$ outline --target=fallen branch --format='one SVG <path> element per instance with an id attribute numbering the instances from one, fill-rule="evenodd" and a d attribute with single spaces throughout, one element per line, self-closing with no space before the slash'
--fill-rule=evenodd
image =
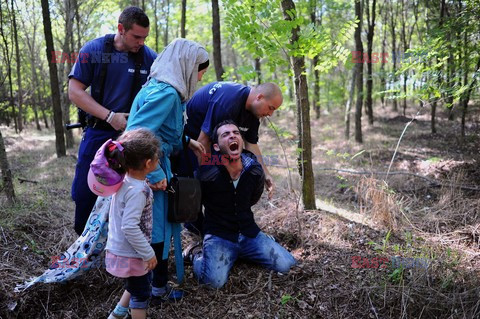
<path id="1" fill-rule="evenodd" d="M 16 178 L 18 179 L 20 183 L 27 182 L 35 184 L 38 184 L 38 181 L 35 181 L 22 178 Z"/>

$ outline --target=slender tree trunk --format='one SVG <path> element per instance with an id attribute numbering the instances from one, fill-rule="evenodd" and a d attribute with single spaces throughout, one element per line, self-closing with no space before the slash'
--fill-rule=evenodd
<path id="1" fill-rule="evenodd" d="M 16 57 L 16 61 L 17 83 L 18 89 L 17 93 L 18 113 L 18 129 L 20 133 L 23 129 L 23 102 L 22 100 L 23 94 L 21 76 L 21 68 L 20 51 L 18 41 L 18 34 L 17 29 L 15 9 L 14 4 L 14 0 L 11 0 L 12 18 L 13 29 L 14 33 L 14 37 Z"/>
<path id="2" fill-rule="evenodd" d="M 315 115 L 317 120 L 319 119 L 321 114 L 320 97 L 320 78 L 319 71 L 315 69 L 314 70 L 314 77 L 313 90 L 313 94 L 312 105 L 315 111 Z M 318 64 L 318 59 L 319 61 L 318 55 L 314 57 L 312 62 L 313 68 Z"/>
<path id="3" fill-rule="evenodd" d="M 396 23 L 396 17 L 398 13 L 398 2 L 396 5 L 396 9 L 394 13 L 393 9 L 393 5 L 392 0 L 390 0 L 390 27 L 392 42 L 392 52 L 391 59 L 393 63 L 392 72 L 392 88 L 396 88 L 397 84 L 397 78 L 396 74 L 397 68 L 397 61 L 399 52 L 396 51 L 396 29 L 395 31 Z M 398 111 L 397 98 L 396 100 L 396 96 L 393 100 L 393 111 Z"/>
<path id="4" fill-rule="evenodd" d="M 166 21 L 165 24 L 164 43 L 165 48 L 168 45 L 169 41 L 169 35 L 168 37 L 169 29 L 169 23 L 170 5 L 170 1 L 168 0 L 165 1 L 166 5 L 165 20 Z"/>
<path id="5" fill-rule="evenodd" d="M 372 14 L 370 18 L 370 12 L 369 1 L 367 0 L 366 4 L 367 8 L 367 20 L 368 24 L 367 43 L 367 52 L 369 61 L 367 61 L 367 79 L 366 86 L 367 90 L 366 103 L 366 110 L 368 117 L 370 125 L 373 125 L 374 118 L 373 115 L 373 107 L 372 90 L 373 86 L 372 67 L 374 62 L 372 57 L 373 45 L 374 30 L 375 26 L 376 8 L 376 0 L 373 0 L 372 7 Z M 378 57 L 375 58 L 378 59 Z"/>
<path id="6" fill-rule="evenodd" d="M 60 99 L 58 76 L 56 64 L 52 62 L 52 52 L 54 52 L 54 47 L 51 24 L 48 0 L 41 0 L 44 29 L 46 44 L 46 52 L 48 63 L 49 63 L 50 83 L 52 94 L 52 102 L 53 108 L 55 129 L 56 141 L 56 152 L 58 158 L 66 155 L 65 141 L 63 132 L 62 113 Z"/>
<path id="7" fill-rule="evenodd" d="M 40 85 L 39 94 L 44 98 L 39 100 L 41 104 L 41 111 L 43 122 L 44 120 L 45 128 L 48 129 L 50 127 L 48 119 L 46 112 L 47 108 L 51 104 L 46 102 L 47 96 L 45 88 L 47 85 L 45 80 L 46 76 L 43 75 L 46 74 L 46 73 L 41 65 L 40 66 L 40 78 L 42 83 Z"/>
<path id="8" fill-rule="evenodd" d="M 154 0 L 154 25 L 155 43 L 155 52 L 159 52 L 159 35 L 158 18 L 157 12 L 158 10 L 158 0 Z"/>
<path id="9" fill-rule="evenodd" d="M 318 54 L 312 60 L 312 68 L 314 75 L 313 91 L 312 106 L 315 111 L 316 119 L 319 119 L 321 114 L 320 109 L 320 98 L 319 71 L 315 69 L 315 68 L 319 61 Z M 317 0 L 310 0 L 311 14 L 311 22 L 316 26 L 317 24 L 320 25 L 322 24 L 322 14 L 323 0 L 320 5 L 321 9 L 320 12 L 321 12 L 319 20 L 317 22 L 316 14 L 317 8 L 316 4 Z"/>
<path id="10" fill-rule="evenodd" d="M 362 115 L 363 97 L 363 47 L 361 37 L 361 31 L 363 23 L 363 18 L 361 4 L 360 0 L 355 0 L 355 12 L 356 18 L 359 22 L 356 27 L 354 36 L 355 40 L 355 47 L 360 57 L 362 57 L 361 61 L 355 65 L 357 75 L 356 78 L 356 84 L 357 94 L 355 110 L 356 110 L 355 117 L 355 140 L 359 143 L 363 143 L 362 130 L 362 123 L 361 119 Z"/>
<path id="11" fill-rule="evenodd" d="M 75 16 L 75 11 L 72 5 L 72 0 L 64 0 L 65 16 L 65 37 L 63 45 L 63 52 L 72 53 L 73 51 L 73 46 L 71 46 L 71 40 L 73 36 L 73 24 Z M 66 89 L 62 89 L 64 90 L 60 90 L 61 96 L 62 107 L 63 123 L 70 123 L 70 101 L 67 94 Z M 64 126 L 64 131 L 66 143 L 66 148 L 72 148 L 74 145 L 73 133 L 71 130 L 67 130 Z M 60 83 L 66 83 L 67 81 L 69 71 L 68 69 L 69 61 L 66 61 L 66 63 L 61 64 L 61 79 Z"/>
<path id="12" fill-rule="evenodd" d="M 186 6 L 187 2 L 186 0 L 182 0 L 181 5 L 181 37 L 184 38 L 186 37 Z"/>
<path id="13" fill-rule="evenodd" d="M 32 75 L 33 80 L 32 87 L 32 96 L 33 104 L 32 106 L 34 113 L 36 128 L 39 131 L 41 131 L 41 128 L 39 120 L 38 111 L 38 107 L 40 100 L 39 91 L 38 87 L 39 87 L 37 74 L 36 69 L 37 64 L 36 59 L 36 43 L 37 25 L 37 21 L 35 13 L 35 10 L 33 10 L 32 14 L 33 24 L 32 22 L 33 27 L 32 38 L 30 38 L 29 32 L 25 32 L 26 42 L 29 50 L 30 60 L 30 64 Z M 23 20 L 21 20 L 22 26 L 26 31 L 26 26 Z"/>
<path id="14" fill-rule="evenodd" d="M 8 83 L 9 83 L 9 102 L 12 112 L 12 118 L 14 122 L 15 132 L 18 133 L 18 127 L 17 120 L 16 111 L 14 103 L 13 88 L 12 73 L 11 64 L 12 62 L 9 50 L 9 45 L 3 29 L 4 24 L 3 19 L 3 14 L 0 14 L 0 32 L 4 45 L 6 63 Z M 7 13 L 9 12 L 8 3 L 6 1 L 6 9 Z M 0 13 L 2 10 L 2 1 L 0 1 Z"/>
<path id="15" fill-rule="evenodd" d="M 382 104 L 382 108 L 385 108 L 385 96 L 386 86 L 386 76 L 385 65 L 388 60 L 387 55 L 386 48 L 387 26 L 387 16 L 388 10 L 386 4 L 384 4 L 382 8 L 384 12 L 383 13 L 383 21 L 382 25 L 383 27 L 382 46 L 381 55 L 379 59 L 380 65 L 380 75 L 381 89 L 382 93 L 380 95 L 381 102 Z"/>
<path id="16" fill-rule="evenodd" d="M 255 66 L 255 70 L 257 77 L 257 82 L 258 84 L 262 83 L 261 68 L 260 58 L 255 58 L 254 62 Z"/>
<path id="17" fill-rule="evenodd" d="M 435 123 L 436 111 L 438 101 L 438 97 L 434 97 L 434 101 L 432 102 L 431 119 L 431 133 L 434 134 L 436 133 L 436 127 Z M 441 3 L 440 7 L 440 11 L 439 28 L 441 29 L 443 25 L 443 22 L 445 13 L 445 9 L 446 5 L 445 0 L 442 0 Z M 438 86 L 440 87 L 441 83 L 442 80 L 440 75 L 436 72 L 435 72 L 437 77 L 436 81 Z M 436 65 L 440 64 L 439 63 L 439 59 L 440 58 L 436 57 Z M 438 71 L 438 67 L 435 67 L 435 71 L 437 71 Z"/>
<path id="18" fill-rule="evenodd" d="M 345 109 L 344 121 L 345 123 L 345 139 L 349 141 L 350 133 L 350 122 L 351 106 L 353 102 L 356 80 L 356 73 L 357 69 L 355 66 L 352 70 L 352 76 L 350 88 L 349 92 L 349 96 Z"/>
<path id="19" fill-rule="evenodd" d="M 81 48 L 81 36 L 80 21 L 79 6 L 77 0 L 73 0 L 73 5 L 75 9 L 75 16 L 76 28 L 77 38 L 76 40 L 77 42 L 75 46 L 75 51 L 78 52 Z"/>
<path id="20" fill-rule="evenodd" d="M 0 129 L 0 165 L 3 184 L 2 185 L 4 191 L 7 197 L 8 202 L 11 204 L 15 202 L 15 194 L 12 174 L 9 165 L 5 148 L 5 146 L 2 134 Z"/>
<path id="21" fill-rule="evenodd" d="M 298 127 L 300 156 L 299 160 L 300 168 L 300 174 L 302 177 L 302 187 L 303 201 L 305 209 L 311 210 L 316 208 L 314 189 L 314 177 L 312 165 L 311 139 L 309 110 L 308 87 L 305 71 L 305 62 L 304 57 L 290 57 L 294 72 L 295 77 L 296 99 L 298 114 L 298 119 L 299 127 Z M 295 12 L 295 6 L 292 0 L 282 0 L 281 3 L 285 20 L 290 21 L 294 19 L 286 12 Z M 297 25 L 292 31 L 292 36 L 290 42 L 292 45 L 296 44 L 299 38 L 300 29 Z"/>
<path id="22" fill-rule="evenodd" d="M 222 76 L 224 72 L 221 56 L 221 43 L 220 20 L 220 16 L 219 11 L 218 0 L 212 0 L 212 23 L 213 45 L 213 54 L 214 62 L 216 77 L 217 81 L 222 81 Z"/>
<path id="23" fill-rule="evenodd" d="M 409 48 L 409 44 L 407 43 L 406 34 L 406 20 L 407 8 L 405 8 L 405 0 L 401 1 L 402 6 L 401 23 L 402 21 L 401 28 L 401 36 L 403 44 L 403 55 L 405 56 L 406 52 Z M 403 81 L 403 115 L 405 116 L 406 114 L 407 102 L 406 103 L 407 89 L 407 85 L 408 71 L 404 71 L 402 75 Z"/>
<path id="24" fill-rule="evenodd" d="M 462 110 L 461 134 L 462 140 L 463 141 L 465 137 L 465 123 L 468 105 L 470 98 L 472 92 L 477 80 L 477 77 L 474 77 L 472 81 L 468 84 L 468 86 L 467 90 L 463 93 L 461 98 Z M 464 61 L 464 65 L 465 69 L 464 80 L 466 84 L 468 81 L 468 66 L 467 62 Z M 479 56 L 474 72 L 477 73 L 480 69 L 480 58 Z M 467 38 L 465 35 L 465 49 L 467 45 L 466 40 L 467 42 Z M 467 60 L 469 59 L 464 59 Z"/>

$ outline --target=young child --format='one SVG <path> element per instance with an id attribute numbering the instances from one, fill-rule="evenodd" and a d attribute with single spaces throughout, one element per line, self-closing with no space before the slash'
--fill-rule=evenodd
<path id="1" fill-rule="evenodd" d="M 158 140 L 149 130 L 140 128 L 123 133 L 116 142 L 109 140 L 103 145 L 104 155 L 100 152 L 95 156 L 104 156 L 106 163 L 107 171 L 115 172 L 121 175 L 126 173 L 121 186 L 113 195 L 110 206 L 108 236 L 106 248 L 106 267 L 108 272 L 117 277 L 124 278 L 125 291 L 114 310 L 110 315 L 108 319 L 126 318 L 130 307 L 132 318 L 146 318 L 146 311 L 151 292 L 151 271 L 157 264 L 155 253 L 150 244 L 152 233 L 152 192 L 145 181 L 146 175 L 156 169 L 158 162 L 160 148 Z M 100 183 L 101 179 L 96 175 L 97 179 Z"/>

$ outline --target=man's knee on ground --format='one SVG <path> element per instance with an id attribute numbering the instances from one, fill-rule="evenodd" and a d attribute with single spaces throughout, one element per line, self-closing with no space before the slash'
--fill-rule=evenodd
<path id="1" fill-rule="evenodd" d="M 226 276 L 221 276 L 215 275 L 213 276 L 203 276 L 200 282 L 212 288 L 217 289 L 222 288 L 226 283 L 228 279 L 228 275 Z"/>
<path id="2" fill-rule="evenodd" d="M 276 272 L 285 273 L 285 274 L 289 272 L 292 267 L 296 265 L 297 262 L 296 262 L 295 258 L 291 255 L 287 256 L 284 257 L 286 258 L 283 258 L 277 261 L 274 266 L 274 269 Z"/>

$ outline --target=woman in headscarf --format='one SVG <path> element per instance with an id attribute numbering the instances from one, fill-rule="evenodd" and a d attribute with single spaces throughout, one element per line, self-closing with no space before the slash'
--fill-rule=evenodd
<path id="1" fill-rule="evenodd" d="M 142 127 L 150 129 L 162 141 L 162 154 L 158 169 L 147 176 L 149 184 L 154 192 L 152 246 L 155 251 L 158 263 L 153 272 L 152 302 L 156 303 L 170 299 L 178 299 L 182 297 L 181 291 L 173 290 L 167 284 L 167 261 L 172 236 L 174 240 L 175 259 L 178 283 L 183 280 L 183 262 L 180 235 L 181 225 L 168 222 L 167 218 L 168 204 L 168 196 L 165 190 L 172 174 L 169 156 L 174 152 L 182 149 L 182 141 L 183 129 L 186 119 L 186 103 L 191 97 L 195 91 L 197 83 L 206 71 L 209 63 L 208 54 L 204 47 L 195 42 L 183 39 L 175 39 L 160 53 L 152 65 L 149 80 L 136 97 L 132 106 L 127 125 L 127 130 Z M 198 156 L 206 152 L 201 143 L 187 137 L 187 142 L 190 149 Z"/>

